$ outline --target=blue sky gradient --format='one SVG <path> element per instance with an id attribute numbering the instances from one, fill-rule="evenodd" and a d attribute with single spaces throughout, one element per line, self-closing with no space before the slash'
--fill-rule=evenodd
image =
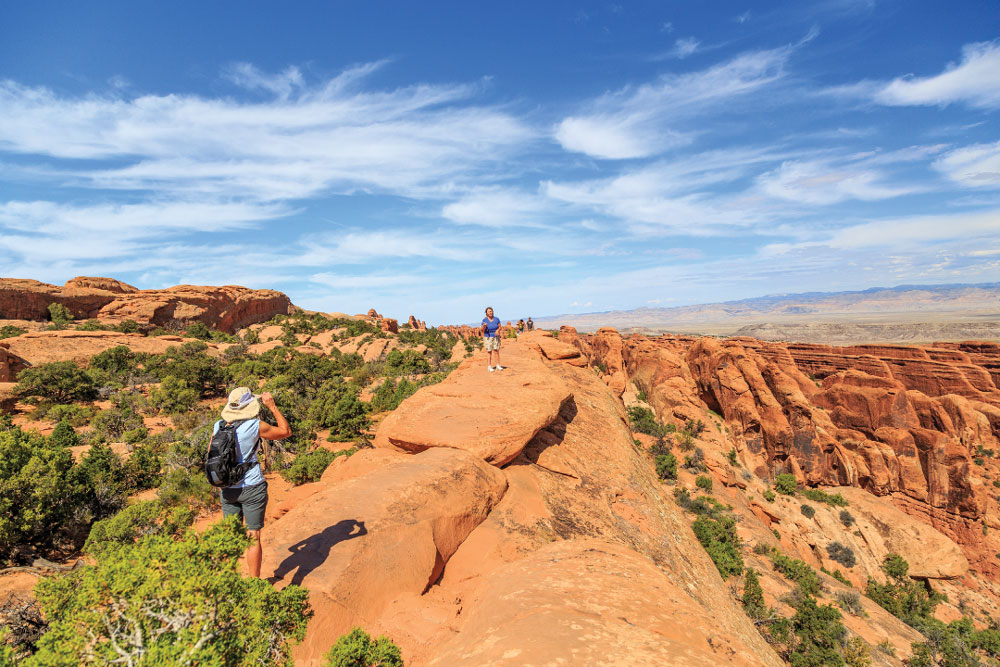
<path id="1" fill-rule="evenodd" d="M 0 14 L 0 275 L 60 282 L 76 275 L 111 275 L 145 288 L 181 283 L 235 284 L 284 290 L 301 307 L 357 312 L 369 309 L 441 323 L 476 320 L 487 303 L 503 318 L 720 301 L 775 293 L 1000 280 L 1000 10 L 993 2 L 828 1 L 776 3 L 731 2 L 509 3 L 182 2 L 3 3 Z"/>

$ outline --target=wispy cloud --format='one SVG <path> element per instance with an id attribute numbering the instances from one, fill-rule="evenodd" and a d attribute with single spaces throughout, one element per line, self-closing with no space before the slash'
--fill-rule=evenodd
<path id="1" fill-rule="evenodd" d="M 986 188 L 995 188 L 1000 189 L 1000 141 L 992 144 L 978 144 L 961 148 L 951 151 L 936 161 L 934 166 L 951 180 L 967 187 Z"/>
<path id="2" fill-rule="evenodd" d="M 791 49 L 782 48 L 743 54 L 726 62 L 701 71 L 678 75 L 665 75 L 655 82 L 606 94 L 593 102 L 587 112 L 565 118 L 557 126 L 554 137 L 565 149 L 599 158 L 616 159 L 648 157 L 691 142 L 695 133 L 694 129 L 677 129 L 675 123 L 695 116 L 707 108 L 729 102 L 736 98 L 759 90 L 781 78 Z"/>

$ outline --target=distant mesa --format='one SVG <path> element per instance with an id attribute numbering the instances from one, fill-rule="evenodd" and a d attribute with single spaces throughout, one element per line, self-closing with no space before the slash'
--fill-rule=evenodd
<path id="1" fill-rule="evenodd" d="M 185 327 L 198 321 L 229 334 L 252 324 L 266 321 L 279 314 L 287 314 L 293 308 L 288 295 L 272 290 L 257 290 L 231 285 L 221 287 L 181 285 L 159 290 L 142 290 L 112 278 L 96 277 L 78 277 L 67 281 L 62 287 L 27 279 L 0 278 L 0 319 L 45 321 L 49 318 L 48 306 L 55 303 L 64 305 L 76 319 L 94 319 L 114 324 L 131 318 L 141 325 Z"/>

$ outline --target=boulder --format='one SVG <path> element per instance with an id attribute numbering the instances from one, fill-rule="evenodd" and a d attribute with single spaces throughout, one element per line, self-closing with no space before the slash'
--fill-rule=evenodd
<path id="1" fill-rule="evenodd" d="M 441 383 L 423 388 L 406 400 L 379 425 L 374 442 L 376 447 L 388 447 L 415 452 L 437 447 L 449 447 L 470 451 L 493 465 L 502 466 L 514 459 L 534 436 L 557 417 L 561 406 L 572 397 L 572 391 L 566 383 L 551 374 L 536 353 L 520 345 L 509 345 L 504 348 L 501 359 L 509 366 L 501 372 L 488 373 L 483 354 L 466 360 Z"/>
<path id="2" fill-rule="evenodd" d="M 398 322 L 396 319 L 388 318 L 383 318 L 379 323 L 380 329 L 385 332 L 392 333 L 398 333 Z"/>
<path id="3" fill-rule="evenodd" d="M 297 664 L 316 665 L 335 640 L 355 625 L 370 625 L 393 599 L 404 593 L 420 594 L 437 579 L 448 560 L 471 530 L 477 526 L 504 494 L 506 483 L 502 473 L 469 453 L 452 449 L 435 449 L 406 457 L 331 485 L 302 499 L 265 530 L 263 573 L 272 573 L 271 580 L 279 587 L 293 583 L 307 587 L 314 612 L 305 641 L 293 650 Z"/>

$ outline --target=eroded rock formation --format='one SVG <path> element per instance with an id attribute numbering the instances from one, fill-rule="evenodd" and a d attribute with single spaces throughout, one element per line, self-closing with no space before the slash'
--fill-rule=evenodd
<path id="1" fill-rule="evenodd" d="M 60 287 L 32 280 L 0 278 L 0 319 L 41 320 L 49 319 L 48 308 L 53 303 L 63 304 L 76 319 L 96 319 L 114 324 L 130 318 L 141 324 L 184 327 L 195 322 L 230 333 L 254 323 L 266 321 L 279 314 L 287 314 L 291 306 L 289 298 L 281 292 L 270 290 L 254 290 L 237 286 L 216 287 L 181 285 L 161 290 L 142 290 L 109 278 L 77 277 Z"/>

